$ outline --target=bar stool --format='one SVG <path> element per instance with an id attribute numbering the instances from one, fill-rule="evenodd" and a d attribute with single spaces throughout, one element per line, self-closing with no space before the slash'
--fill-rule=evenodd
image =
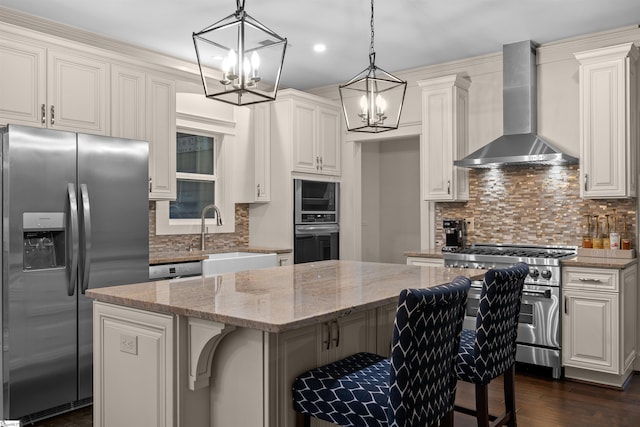
<path id="1" fill-rule="evenodd" d="M 456 363 L 458 380 L 475 384 L 476 410 L 456 405 L 455 410 L 476 417 L 478 427 L 507 425 L 511 427 L 516 427 L 515 386 L 515 363 L 517 330 L 523 285 L 530 268 L 524 263 L 519 263 L 507 269 L 493 269 L 486 272 L 480 297 L 475 330 L 463 330 Z M 488 385 L 491 380 L 504 374 L 504 388 L 505 412 L 499 416 L 488 415 Z"/>
<path id="2" fill-rule="evenodd" d="M 369 353 L 358 353 L 327 365 L 303 373 L 293 382 L 293 405 L 297 415 L 297 427 L 309 426 L 311 416 L 343 426 L 436 426 L 443 420 L 442 425 L 452 425 L 456 385 L 455 362 L 461 332 L 470 280 L 461 276 L 456 278 L 449 284 L 427 289 L 406 289 L 401 292 L 394 324 L 391 359 Z"/>

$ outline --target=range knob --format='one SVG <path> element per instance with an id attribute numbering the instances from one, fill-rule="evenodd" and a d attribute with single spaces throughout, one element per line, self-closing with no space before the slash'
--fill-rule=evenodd
<path id="1" fill-rule="evenodd" d="M 546 269 L 541 272 L 541 274 L 542 278 L 548 280 L 552 277 L 552 272 L 550 270 Z"/>
<path id="2" fill-rule="evenodd" d="M 537 279 L 539 277 L 540 273 L 538 269 L 530 269 L 529 274 L 533 279 Z"/>

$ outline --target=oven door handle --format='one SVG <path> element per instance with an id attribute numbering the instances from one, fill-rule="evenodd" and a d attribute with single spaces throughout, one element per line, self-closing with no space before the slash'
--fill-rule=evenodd
<path id="1" fill-rule="evenodd" d="M 481 290 L 483 287 L 483 281 L 479 281 L 481 280 L 477 281 L 472 281 L 471 283 L 471 287 L 472 289 L 476 289 Z"/>
<path id="2" fill-rule="evenodd" d="M 551 298 L 551 290 L 547 289 L 542 291 L 536 290 L 523 290 L 523 295 L 536 297 Z"/>

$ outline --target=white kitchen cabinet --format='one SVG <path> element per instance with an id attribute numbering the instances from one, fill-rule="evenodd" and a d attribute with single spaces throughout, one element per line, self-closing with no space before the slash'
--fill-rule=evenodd
<path id="1" fill-rule="evenodd" d="M 22 42 L 13 41 L 8 39 L 0 38 L 0 99 L 0 125 L 5 125 L 9 123 L 33 126 L 46 126 L 46 49 L 41 47 Z"/>
<path id="2" fill-rule="evenodd" d="M 624 270 L 580 267 L 564 267 L 563 272 L 563 297 L 564 301 L 562 321 L 562 357 L 567 377 L 619 387 L 623 385 L 633 371 L 633 365 L 636 355 L 636 315 L 637 269 L 635 265 Z"/>
<path id="3" fill-rule="evenodd" d="M 160 77 L 136 68 L 113 65 L 111 75 L 111 98 L 112 136 L 149 141 L 149 198 L 153 200 L 173 200 L 176 196 L 176 117 L 175 84 L 173 80 Z"/>
<path id="4" fill-rule="evenodd" d="M 580 166 L 581 197 L 595 199 L 636 197 L 637 173 L 638 103 L 638 81 L 636 72 L 639 53 L 633 43 L 608 47 L 574 54 L 580 64 L 579 70 L 580 92 Z"/>
<path id="5" fill-rule="evenodd" d="M 279 93 L 278 98 L 274 103 L 274 110 L 276 131 L 280 138 L 284 138 L 284 143 L 290 146 L 292 150 L 292 171 L 298 172 L 337 176 L 341 175 L 340 154 L 340 111 L 338 106 L 327 100 L 315 96 L 292 90 L 284 90 Z"/>
<path id="6" fill-rule="evenodd" d="M 318 325 L 318 330 L 317 332 L 321 350 L 319 357 L 320 364 L 326 364 L 341 359 L 365 349 L 368 351 L 375 351 L 375 337 L 373 333 L 375 330 L 375 324 L 372 324 L 370 318 L 373 315 L 367 311 L 353 313 Z"/>
<path id="7" fill-rule="evenodd" d="M 94 371 L 94 426 L 99 427 L 110 427 L 130 425 L 175 426 L 174 393 L 174 321 L 173 316 L 94 302 Z"/>
<path id="8" fill-rule="evenodd" d="M 436 258 L 414 257 L 407 257 L 407 265 L 413 265 L 433 267 L 444 267 L 444 260 L 441 258 Z"/>
<path id="9" fill-rule="evenodd" d="M 431 79 L 418 81 L 418 85 L 422 88 L 422 132 L 420 145 L 421 163 L 422 196 L 424 200 L 435 201 L 467 201 L 469 197 L 468 169 L 454 166 L 453 162 L 468 154 L 468 89 L 471 82 L 458 74 Z"/>
<path id="10" fill-rule="evenodd" d="M 317 336 L 317 325 L 311 325 L 306 327 L 297 329 L 274 335 L 277 348 L 277 354 L 274 359 L 277 366 L 277 403 L 277 421 L 276 425 L 286 427 L 295 427 L 295 413 L 292 408 L 292 383 L 299 374 L 316 367 L 320 365 L 321 343 Z"/>
<path id="11" fill-rule="evenodd" d="M 0 39 L 0 88 L 2 95 L 0 102 L 0 123 L 11 123 L 104 135 L 109 135 L 109 64 L 94 57 L 72 49 L 53 48 L 33 42 L 28 39 Z"/>
<path id="12" fill-rule="evenodd" d="M 112 65 L 111 70 L 111 136 L 139 140 L 145 140 L 146 134 L 146 75 L 144 71 L 134 68 L 126 67 L 119 65 Z"/>
<path id="13" fill-rule="evenodd" d="M 103 135 L 109 135 L 109 107 L 110 103 L 109 90 L 109 64 L 72 51 L 60 51 L 48 49 L 47 76 L 47 96 L 48 112 L 47 127 L 55 129 L 84 132 Z"/>
<path id="14" fill-rule="evenodd" d="M 393 303 L 376 309 L 376 354 L 378 354 L 386 357 L 390 357 L 391 353 L 392 340 L 393 336 L 393 330 L 397 309 L 397 303 Z"/>
<path id="15" fill-rule="evenodd" d="M 146 74 L 146 139 L 149 143 L 149 198 L 153 200 L 175 200 L 177 192 L 176 171 L 176 98 L 175 81 L 154 75 Z"/>
<path id="16" fill-rule="evenodd" d="M 250 203 L 262 203 L 271 201 L 271 107 L 270 103 L 262 103 L 251 106 L 251 112 L 249 144 L 246 160 L 247 164 L 241 165 L 246 168 L 247 182 L 243 201 Z"/>
<path id="17" fill-rule="evenodd" d="M 295 427 L 295 413 L 292 408 L 292 398 L 291 387 L 296 377 L 303 372 L 340 359 L 361 351 L 375 351 L 375 336 L 376 324 L 370 320 L 375 314 L 375 309 L 346 315 L 320 324 L 301 328 L 275 335 L 277 343 L 277 355 L 275 359 L 277 364 L 278 398 L 278 426 Z M 331 424 L 312 419 L 311 426 L 330 426 Z"/>

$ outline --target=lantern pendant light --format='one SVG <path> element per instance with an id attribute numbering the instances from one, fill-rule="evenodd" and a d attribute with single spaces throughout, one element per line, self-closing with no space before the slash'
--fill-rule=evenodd
<path id="1" fill-rule="evenodd" d="M 374 1 L 371 0 L 371 18 L 370 22 L 371 34 L 369 54 L 369 66 L 346 83 L 339 86 L 341 101 L 348 131 L 376 133 L 397 129 L 404 100 L 407 83 L 380 68 L 375 65 L 374 34 Z"/>
<path id="2" fill-rule="evenodd" d="M 275 100 L 277 92 L 288 39 L 280 36 L 247 14 L 244 7 L 245 0 L 236 0 L 237 8 L 236 12 L 192 35 L 199 68 L 206 97 L 235 105 L 247 105 Z"/>

